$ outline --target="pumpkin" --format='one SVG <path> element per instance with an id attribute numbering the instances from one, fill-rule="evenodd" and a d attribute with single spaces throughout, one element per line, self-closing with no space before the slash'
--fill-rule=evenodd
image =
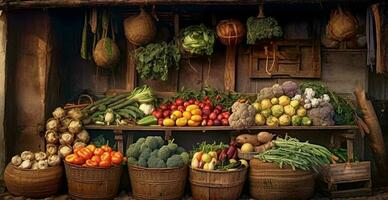
<path id="1" fill-rule="evenodd" d="M 93 57 L 96 65 L 103 68 L 110 68 L 116 64 L 118 63 L 120 55 L 119 49 L 116 43 L 111 39 L 107 37 L 103 38 L 97 42 L 96 46 L 93 52 Z"/>
<path id="2" fill-rule="evenodd" d="M 329 22 L 327 26 L 328 34 L 329 37 L 335 40 L 342 41 L 351 38 L 356 35 L 359 26 L 358 21 L 350 12 L 342 10 L 340 7 L 338 9 L 334 10 L 331 14 Z"/>
<path id="3" fill-rule="evenodd" d="M 157 29 L 154 20 L 152 16 L 142 9 L 141 9 L 139 15 L 135 16 L 131 16 L 125 19 L 123 23 L 124 24 L 124 28 L 126 39 L 131 43 L 135 45 L 140 46 L 150 43 L 155 38 L 157 31 Z"/>
<path id="4" fill-rule="evenodd" d="M 240 21 L 233 19 L 229 19 L 227 20 L 223 20 L 219 22 L 216 28 L 217 35 L 221 43 L 227 46 L 234 46 L 238 44 L 242 41 L 245 36 L 246 32 L 245 26 Z"/>

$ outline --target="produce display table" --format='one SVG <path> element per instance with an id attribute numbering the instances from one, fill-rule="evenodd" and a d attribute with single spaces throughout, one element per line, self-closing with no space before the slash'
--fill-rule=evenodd
<path id="1" fill-rule="evenodd" d="M 160 132 L 164 132 L 166 139 L 170 139 L 173 132 L 181 132 L 202 133 L 209 132 L 209 133 L 222 131 L 223 132 L 238 133 L 244 131 L 275 131 L 279 132 L 296 131 L 311 131 L 312 134 L 316 133 L 320 133 L 330 134 L 331 140 L 330 145 L 334 145 L 336 138 L 340 137 L 345 138 L 347 142 L 348 156 L 353 158 L 353 141 L 356 134 L 359 134 L 358 127 L 353 125 L 331 126 L 280 126 L 276 127 L 264 126 L 253 126 L 247 129 L 236 129 L 229 126 L 209 126 L 187 127 L 176 127 L 154 126 L 117 126 L 113 125 L 109 126 L 93 125 L 87 125 L 84 129 L 91 130 L 98 130 L 113 131 L 118 148 L 118 151 L 125 152 L 124 142 L 124 136 L 123 132 L 128 131 L 144 132 L 149 131 Z M 130 132 L 128 135 L 127 142 L 129 144 L 133 143 L 133 137 L 134 133 Z M 360 159 L 363 160 L 364 156 L 362 148 Z M 362 135 L 362 147 L 363 149 L 364 144 L 364 140 Z"/>

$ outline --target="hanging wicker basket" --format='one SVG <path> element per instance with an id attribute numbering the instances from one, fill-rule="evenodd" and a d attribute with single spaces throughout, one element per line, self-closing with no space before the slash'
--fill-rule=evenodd
<path id="1" fill-rule="evenodd" d="M 223 20 L 219 22 L 216 28 L 217 35 L 221 43 L 227 46 L 235 46 L 242 42 L 245 36 L 246 32 L 245 26 L 239 21 L 234 19 L 230 19 L 226 20 Z"/>
<path id="2" fill-rule="evenodd" d="M 350 38 L 356 35 L 358 30 L 359 25 L 358 20 L 348 11 L 344 11 L 340 6 L 338 9 L 334 10 L 331 14 L 329 22 L 327 26 L 328 36 L 333 39 L 335 40 L 342 41 Z"/>
<path id="3" fill-rule="evenodd" d="M 136 16 L 131 16 L 125 19 L 123 23 L 124 25 L 125 36 L 129 42 L 135 45 L 140 46 L 150 43 L 155 37 L 157 32 L 157 30 L 153 17 L 143 9 L 140 9 L 140 14 Z"/>

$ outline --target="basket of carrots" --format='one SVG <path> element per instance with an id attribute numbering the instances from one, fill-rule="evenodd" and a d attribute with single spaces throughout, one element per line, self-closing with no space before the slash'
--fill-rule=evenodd
<path id="1" fill-rule="evenodd" d="M 113 199 L 116 195 L 118 191 L 122 169 L 123 155 L 121 152 L 113 151 L 112 148 L 107 145 L 103 145 L 100 147 L 90 144 L 91 145 L 74 149 L 72 154 L 65 157 L 64 163 L 68 185 L 69 195 L 74 199 Z"/>

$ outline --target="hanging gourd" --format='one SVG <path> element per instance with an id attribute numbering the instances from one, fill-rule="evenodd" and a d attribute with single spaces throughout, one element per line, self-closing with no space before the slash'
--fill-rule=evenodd
<path id="1" fill-rule="evenodd" d="M 350 38 L 356 36 L 359 25 L 358 21 L 349 11 L 345 11 L 340 7 L 336 8 L 331 14 L 330 19 L 327 26 L 327 35 L 331 38 L 335 40 L 342 41 Z"/>
<path id="2" fill-rule="evenodd" d="M 118 63 L 120 55 L 119 49 L 117 45 L 111 38 L 107 37 L 105 37 L 98 41 L 95 48 L 93 52 L 93 57 L 96 65 L 103 68 L 109 68 L 113 66 Z"/>
<path id="3" fill-rule="evenodd" d="M 126 39 L 131 43 L 138 46 L 141 46 L 149 43 L 152 42 L 156 35 L 157 31 L 157 29 L 155 23 L 154 18 L 142 8 L 141 7 L 139 15 L 135 16 L 131 16 L 125 19 L 124 22 L 124 28 Z"/>
<path id="4" fill-rule="evenodd" d="M 96 65 L 103 68 L 110 68 L 117 64 L 119 61 L 120 54 L 119 49 L 117 45 L 114 40 L 109 37 L 108 36 L 109 27 L 111 15 L 105 10 L 102 15 L 102 37 L 97 43 L 94 49 L 93 53 L 93 57 Z M 113 39 L 114 37 L 114 32 L 113 23 L 111 23 L 111 33 Z"/>
<path id="5" fill-rule="evenodd" d="M 221 43 L 227 46 L 226 57 L 224 76 L 224 89 L 228 91 L 235 89 L 235 80 L 236 50 L 236 46 L 241 43 L 246 34 L 246 30 L 244 25 L 240 21 L 233 19 L 224 20 L 219 22 L 216 28 L 217 35 Z"/>
<path id="6" fill-rule="evenodd" d="M 84 24 L 82 33 L 81 56 L 83 59 L 88 60 L 92 58 L 97 66 L 106 69 L 111 68 L 116 65 L 119 61 L 120 56 L 120 52 L 118 46 L 115 41 L 115 35 L 114 26 L 111 14 L 109 10 L 104 10 L 101 12 L 94 7 L 90 12 L 85 12 Z M 91 33 L 93 36 L 93 43 L 92 45 L 88 37 Z M 108 36 L 109 29 L 111 29 L 110 33 L 110 37 Z"/>

